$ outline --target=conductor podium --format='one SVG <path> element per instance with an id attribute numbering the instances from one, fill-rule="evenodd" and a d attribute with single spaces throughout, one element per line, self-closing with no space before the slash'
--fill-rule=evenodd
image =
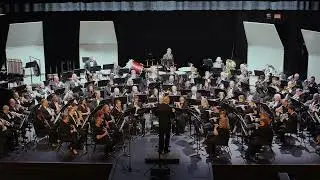
<path id="1" fill-rule="evenodd" d="M 145 163 L 148 164 L 179 164 L 180 162 L 179 154 L 176 152 L 172 152 L 165 154 L 161 154 L 159 159 L 159 155 L 158 152 L 155 151 L 153 152 L 148 153 L 146 158 L 145 159 Z"/>

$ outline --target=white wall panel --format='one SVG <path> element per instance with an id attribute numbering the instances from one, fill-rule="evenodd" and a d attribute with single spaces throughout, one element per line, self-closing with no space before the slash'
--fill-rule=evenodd
<path id="1" fill-rule="evenodd" d="M 113 63 L 118 64 L 118 49 L 117 42 L 114 25 L 113 21 L 80 21 L 80 30 L 79 47 L 80 67 L 82 68 L 84 65 L 82 61 L 82 57 L 93 57 L 97 61 L 98 65 L 109 64 Z"/>
<path id="2" fill-rule="evenodd" d="M 249 70 L 261 70 L 265 68 L 267 64 L 274 66 L 278 71 L 283 71 L 284 61 L 284 49 L 282 43 L 275 27 L 273 24 L 260 23 L 252 22 L 244 22 L 245 32 L 248 44 L 247 62 Z"/>
<path id="3" fill-rule="evenodd" d="M 320 76 L 320 32 L 313 31 L 307 30 L 302 29 L 301 31 L 304 39 L 304 41 L 308 51 L 308 69 L 307 71 L 308 77 L 313 76 L 317 77 L 316 78 L 316 80 L 319 84 Z"/>
<path id="4" fill-rule="evenodd" d="M 37 61 L 40 67 L 41 72 L 41 76 L 36 77 L 32 75 L 32 83 L 39 83 L 45 80 L 45 65 L 43 41 L 43 26 L 42 22 L 30 22 L 28 23 L 20 23 L 10 24 L 7 41 L 6 46 L 6 53 L 7 59 L 18 59 L 22 60 L 24 67 L 28 61 L 30 63 L 30 56 L 39 59 Z M 31 72 L 32 72 L 31 68 L 27 68 L 25 72 L 26 77 L 25 77 L 24 81 L 27 85 L 31 83 Z M 35 59 L 31 59 L 32 62 Z"/>

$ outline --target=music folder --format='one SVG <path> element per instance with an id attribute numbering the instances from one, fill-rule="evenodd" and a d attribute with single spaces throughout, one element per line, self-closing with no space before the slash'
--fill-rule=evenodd
<path id="1" fill-rule="evenodd" d="M 139 102 L 144 102 L 142 103 L 147 102 L 147 95 L 145 94 L 139 94 L 137 95 L 139 98 Z"/>
<path id="2" fill-rule="evenodd" d="M 90 71 L 93 72 L 100 71 L 101 70 L 101 66 L 94 66 L 90 68 Z"/>
<path id="3" fill-rule="evenodd" d="M 126 80 L 125 78 L 114 78 L 113 81 L 114 84 L 124 84 Z"/>
<path id="4" fill-rule="evenodd" d="M 162 87 L 164 91 L 171 90 L 171 89 L 173 85 L 174 84 L 163 84 Z"/>
<path id="5" fill-rule="evenodd" d="M 158 82 L 153 82 L 149 84 L 149 89 L 156 89 L 154 88 L 159 89 L 160 89 L 160 84 L 162 83 Z"/>
<path id="6" fill-rule="evenodd" d="M 90 85 L 92 85 L 93 86 L 95 82 L 93 81 L 88 81 L 90 82 L 86 82 L 84 85 L 85 89 L 86 88 Z"/>
<path id="7" fill-rule="evenodd" d="M 72 87 L 72 92 L 75 93 L 81 92 L 82 90 L 82 86 L 80 85 L 78 86 L 77 86 L 73 88 Z"/>
<path id="8" fill-rule="evenodd" d="M 61 89 L 57 89 L 53 92 L 57 95 L 61 95 L 64 94 L 65 90 L 65 88 L 59 88 Z"/>
<path id="9" fill-rule="evenodd" d="M 214 99 L 208 99 L 208 104 L 211 106 L 219 106 L 219 101 L 218 101 Z"/>
<path id="10" fill-rule="evenodd" d="M 189 105 L 200 105 L 201 103 L 201 101 L 197 99 L 188 99 Z"/>
<path id="11" fill-rule="evenodd" d="M 133 79 L 132 79 L 134 84 L 140 84 L 142 82 L 142 78 L 138 77 Z"/>
<path id="12" fill-rule="evenodd" d="M 209 90 L 201 89 L 197 91 L 201 94 L 201 96 L 209 97 L 211 94 L 211 92 Z"/>
<path id="13" fill-rule="evenodd" d="M 110 70 L 114 69 L 114 64 L 104 64 L 103 66 L 103 70 Z"/>
<path id="14" fill-rule="evenodd" d="M 148 103 L 151 103 L 158 102 L 158 98 L 156 97 L 149 97 L 148 99 Z"/>
<path id="15" fill-rule="evenodd" d="M 114 89 L 117 88 L 118 88 L 120 92 L 121 92 L 125 89 L 123 85 L 119 85 L 117 86 L 113 86 L 111 87 L 111 91 L 114 92 Z"/>
<path id="16" fill-rule="evenodd" d="M 265 76 L 265 73 L 262 71 L 258 70 L 254 70 L 254 75 L 257 76 Z"/>
<path id="17" fill-rule="evenodd" d="M 189 94 L 190 92 L 191 94 L 191 89 L 181 89 L 180 91 L 182 96 L 183 95 L 184 96 Z"/>
<path id="18" fill-rule="evenodd" d="M 123 69 L 119 69 L 119 72 L 118 70 L 119 75 L 128 74 L 130 73 L 130 69 L 128 68 L 121 68 Z"/>
<path id="19" fill-rule="evenodd" d="M 119 96 L 121 97 L 116 97 L 114 100 L 114 101 L 119 100 L 121 101 L 122 105 L 125 104 L 127 104 L 127 96 Z"/>
<path id="20" fill-rule="evenodd" d="M 215 96 L 218 96 L 220 92 L 223 92 L 226 96 L 226 93 L 227 95 L 226 90 L 217 88 L 213 90 L 215 91 L 214 92 Z"/>
<path id="21" fill-rule="evenodd" d="M 179 102 L 180 96 L 169 96 L 170 100 L 171 103 L 178 102 Z"/>
<path id="22" fill-rule="evenodd" d="M 114 104 L 112 103 L 112 99 L 110 98 L 105 98 L 107 99 L 103 99 L 99 104 L 100 105 L 106 104 L 110 105 Z"/>
<path id="23" fill-rule="evenodd" d="M 107 86 L 110 81 L 111 80 L 101 80 L 99 81 L 98 82 L 98 87 L 103 87 Z"/>

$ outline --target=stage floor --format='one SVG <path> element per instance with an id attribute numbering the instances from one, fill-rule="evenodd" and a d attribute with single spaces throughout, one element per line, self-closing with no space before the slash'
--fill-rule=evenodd
<path id="1" fill-rule="evenodd" d="M 155 154 L 158 139 L 157 135 L 149 135 L 144 137 L 134 137 L 131 143 L 131 161 L 133 172 L 128 172 L 129 158 L 122 154 L 127 154 L 120 150 L 111 158 L 107 159 L 103 159 L 103 146 L 97 146 L 95 152 L 93 152 L 93 146 L 89 148 L 87 154 L 73 157 L 71 156 L 62 157 L 55 151 L 47 147 L 47 145 L 40 145 L 36 148 L 31 148 L 27 151 L 18 153 L 14 152 L 7 157 L 4 158 L 0 161 L 19 162 L 52 162 L 93 163 L 113 163 L 114 165 L 113 172 L 111 173 L 112 179 L 125 179 L 130 178 L 130 180 L 137 179 L 150 179 L 149 170 L 154 165 L 145 163 L 145 159 Z M 212 179 L 212 173 L 211 166 L 217 164 L 241 165 L 252 164 L 258 164 L 256 163 L 248 162 L 243 159 L 242 155 L 244 151 L 241 144 L 241 140 L 236 138 L 231 138 L 229 142 L 231 153 L 230 157 L 225 153 L 221 155 L 220 159 L 209 161 L 206 157 L 206 153 L 200 149 L 200 158 L 190 157 L 191 155 L 196 153 L 194 148 L 193 141 L 189 136 L 188 131 L 184 135 L 178 136 L 172 136 L 170 146 L 171 144 L 170 153 L 179 158 L 180 163 L 176 165 L 168 165 L 172 171 L 172 179 Z M 266 164 L 282 165 L 313 164 L 320 164 L 320 156 L 315 153 L 315 148 L 305 139 L 306 144 L 298 142 L 296 138 L 288 138 L 293 145 L 282 147 L 275 143 L 272 148 L 274 152 L 274 157 L 268 150 L 264 155 L 267 159 L 257 163 Z M 244 150 L 248 147 L 244 146 Z"/>

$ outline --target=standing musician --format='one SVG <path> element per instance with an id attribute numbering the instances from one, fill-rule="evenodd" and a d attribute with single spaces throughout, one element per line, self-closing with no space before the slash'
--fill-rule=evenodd
<path id="1" fill-rule="evenodd" d="M 226 111 L 222 110 L 221 109 L 219 114 L 220 118 L 218 120 L 218 124 L 214 124 L 213 134 L 208 136 L 206 140 L 207 146 L 208 144 L 207 153 L 213 158 L 217 156 L 216 148 L 216 145 L 228 145 L 229 138 L 230 136 L 230 132 L 229 119 L 228 119 Z"/>
<path id="2" fill-rule="evenodd" d="M 96 117 L 95 123 L 92 128 L 93 130 L 93 132 L 94 142 L 100 144 L 104 144 L 105 146 L 104 150 L 105 156 L 108 156 L 111 151 L 112 153 L 113 142 L 110 135 L 109 135 L 107 127 L 106 128 L 103 124 L 103 113 L 101 112 L 99 112 Z"/>
<path id="3" fill-rule="evenodd" d="M 166 54 L 164 54 L 162 59 L 161 60 L 161 65 L 167 69 L 170 69 L 171 66 L 174 66 L 174 60 L 172 52 L 172 49 L 170 48 L 168 48 Z"/>
<path id="4" fill-rule="evenodd" d="M 247 150 L 245 156 L 246 159 L 252 159 L 255 154 L 261 149 L 262 145 L 267 145 L 272 143 L 273 137 L 273 132 L 271 127 L 269 123 L 271 121 L 267 118 L 261 118 L 261 115 L 260 118 L 259 123 L 260 124 L 256 125 L 256 130 L 255 128 L 250 136 L 250 139 Z"/>
<path id="5" fill-rule="evenodd" d="M 71 121 L 70 123 L 70 119 L 67 114 L 66 116 L 65 113 L 62 117 L 62 121 L 59 125 L 58 129 L 58 133 L 59 139 L 63 141 L 64 142 L 70 142 L 70 143 L 69 147 L 71 151 L 72 151 L 74 155 L 76 155 L 78 154 L 77 150 L 76 150 L 79 145 L 77 144 L 79 144 L 77 131 L 74 125 L 72 125 Z"/>
<path id="6" fill-rule="evenodd" d="M 171 99 L 167 96 L 164 96 L 162 99 L 162 103 L 158 105 L 157 110 L 156 108 L 155 114 L 159 119 L 159 146 L 158 151 L 160 154 L 164 152 L 165 153 L 169 153 L 170 134 L 171 126 L 171 118 L 175 117 L 174 116 L 174 110 L 169 106 L 170 100 Z"/>

